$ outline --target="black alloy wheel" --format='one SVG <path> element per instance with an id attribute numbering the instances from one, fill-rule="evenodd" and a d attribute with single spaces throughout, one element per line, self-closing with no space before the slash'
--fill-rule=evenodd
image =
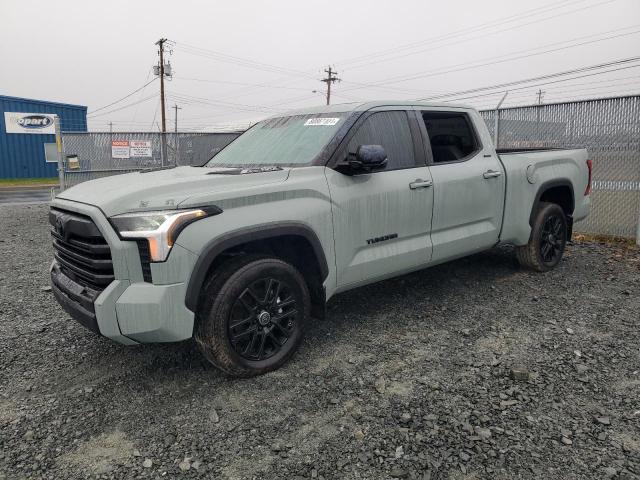
<path id="1" fill-rule="evenodd" d="M 546 218 L 543 225 L 541 233 L 540 250 L 540 254 L 544 263 L 550 265 L 556 265 L 563 252 L 566 240 L 566 231 L 565 222 L 557 215 L 551 215 Z"/>
<path id="2" fill-rule="evenodd" d="M 297 311 L 297 303 L 291 289 L 284 281 L 273 278 L 264 278 L 254 282 L 242 291 L 238 297 L 232 309 L 228 323 L 228 337 L 235 352 L 243 358 L 253 361 L 259 361 L 267 359 L 279 352 L 289 339 L 295 326 Z"/>

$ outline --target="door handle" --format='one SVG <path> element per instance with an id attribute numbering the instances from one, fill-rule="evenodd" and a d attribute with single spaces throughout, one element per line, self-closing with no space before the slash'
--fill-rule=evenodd
<path id="1" fill-rule="evenodd" d="M 498 177 L 502 175 L 502 172 L 499 171 L 489 170 L 485 172 L 484 171 L 483 176 L 486 180 L 487 179 Z"/>
<path id="2" fill-rule="evenodd" d="M 432 187 L 433 183 L 431 180 L 428 180 L 416 179 L 416 180 L 410 183 L 409 186 L 411 190 L 415 189 Z"/>

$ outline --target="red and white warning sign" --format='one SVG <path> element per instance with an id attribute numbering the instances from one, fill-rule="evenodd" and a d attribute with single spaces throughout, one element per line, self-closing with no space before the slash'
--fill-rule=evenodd
<path id="1" fill-rule="evenodd" d="M 111 152 L 112 158 L 121 159 L 126 159 L 130 158 L 130 146 L 128 140 L 112 140 L 111 145 Z"/>
<path id="2" fill-rule="evenodd" d="M 130 157 L 152 157 L 152 142 L 149 140 L 129 140 L 130 152 Z"/>

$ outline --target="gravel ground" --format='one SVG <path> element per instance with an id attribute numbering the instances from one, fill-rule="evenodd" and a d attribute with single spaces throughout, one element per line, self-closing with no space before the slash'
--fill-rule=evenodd
<path id="1" fill-rule="evenodd" d="M 46 205 L 0 208 L 0 478 L 74 479 L 79 478 L 363 478 L 477 479 L 482 478 L 640 478 L 640 251 L 631 248 L 593 243 L 572 244 L 559 269 L 543 275 L 520 270 L 510 249 L 499 249 L 341 295 L 330 302 L 327 320 L 312 324 L 301 350 L 282 370 L 251 380 L 231 380 L 207 365 L 192 343 L 124 347 L 89 332 L 68 318 L 47 290 L 47 270 L 52 254 L 46 226 Z M 510 378 L 513 368 L 529 371 L 525 381 Z"/>

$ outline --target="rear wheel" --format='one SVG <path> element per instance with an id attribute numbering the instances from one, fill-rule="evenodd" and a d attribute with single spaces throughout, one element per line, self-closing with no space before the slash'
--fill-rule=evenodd
<path id="1" fill-rule="evenodd" d="M 556 204 L 544 202 L 540 204 L 533 223 L 529 243 L 524 246 L 516 247 L 516 255 L 521 265 L 541 272 L 553 269 L 561 261 L 567 241 L 567 223 L 565 214 L 562 208 Z"/>
<path id="2" fill-rule="evenodd" d="M 261 374 L 278 368 L 288 360 L 297 349 L 302 339 L 304 328 L 310 309 L 310 298 L 304 277 L 291 265 L 276 258 L 247 255 L 228 261 L 211 278 L 205 287 L 204 300 L 198 313 L 198 322 L 195 338 L 201 350 L 210 362 L 230 375 L 247 377 Z"/>

